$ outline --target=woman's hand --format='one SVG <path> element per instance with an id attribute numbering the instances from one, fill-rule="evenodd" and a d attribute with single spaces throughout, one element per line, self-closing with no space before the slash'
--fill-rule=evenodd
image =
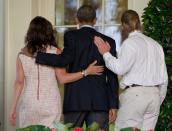
<path id="1" fill-rule="evenodd" d="M 96 66 L 97 61 L 95 61 L 89 65 L 86 70 L 85 70 L 87 75 L 101 75 L 104 70 L 104 66 Z"/>
<path id="2" fill-rule="evenodd" d="M 10 115 L 10 122 L 12 126 L 16 126 L 16 110 L 14 109 L 12 109 Z"/>
<path id="3" fill-rule="evenodd" d="M 108 42 L 106 42 L 100 37 L 95 36 L 94 41 L 94 42 L 98 49 L 101 55 L 105 54 L 106 52 L 110 52 L 111 47 L 110 46 Z"/>

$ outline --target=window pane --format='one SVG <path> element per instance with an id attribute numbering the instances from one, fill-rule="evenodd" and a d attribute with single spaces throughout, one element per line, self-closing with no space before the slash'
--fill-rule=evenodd
<path id="1" fill-rule="evenodd" d="M 116 43 L 116 50 L 119 51 L 121 40 L 122 36 L 121 38 L 121 32 L 120 34 L 119 27 L 121 26 L 105 26 L 104 34 L 114 39 Z"/>
<path id="2" fill-rule="evenodd" d="M 102 0 L 80 0 L 80 6 L 86 4 L 92 5 L 94 9 L 95 7 L 96 11 L 97 20 L 96 24 L 101 24 L 102 22 Z"/>
<path id="3" fill-rule="evenodd" d="M 75 24 L 74 18 L 76 14 L 77 10 L 77 0 L 57 0 L 55 1 L 56 3 L 56 25 L 71 25 Z"/>
<path id="4" fill-rule="evenodd" d="M 102 33 L 102 27 L 98 26 L 95 26 L 94 29 L 99 32 Z"/>
<path id="5" fill-rule="evenodd" d="M 55 36 L 58 47 L 62 50 L 63 50 L 64 46 L 64 33 L 67 31 L 73 30 L 77 28 L 56 28 L 55 32 Z"/>
<path id="6" fill-rule="evenodd" d="M 127 10 L 128 6 L 128 0 L 105 0 L 105 23 L 108 24 L 119 24 L 120 22 L 121 16 L 123 12 Z"/>

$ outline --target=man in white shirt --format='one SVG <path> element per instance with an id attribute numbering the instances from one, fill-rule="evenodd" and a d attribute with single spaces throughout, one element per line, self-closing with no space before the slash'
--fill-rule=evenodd
<path id="1" fill-rule="evenodd" d="M 154 129 L 157 121 L 160 109 L 160 106 L 165 98 L 167 90 L 168 78 L 164 57 L 164 53 L 161 45 L 151 38 L 144 35 L 141 31 L 141 25 L 138 14 L 132 10 L 128 10 L 121 16 L 122 30 L 123 38 L 125 39 L 122 44 L 121 49 L 117 58 L 113 56 L 109 53 L 110 47 L 108 43 L 103 41 L 100 37 L 95 37 L 95 43 L 97 46 L 99 51 L 103 56 L 106 66 L 110 70 L 115 73 L 123 76 L 120 82 L 120 87 L 125 91 L 119 96 L 120 102 L 120 107 L 117 114 L 117 118 L 115 124 L 115 131 L 118 131 L 123 128 L 130 127 L 136 127 L 143 130 L 147 130 Z"/>

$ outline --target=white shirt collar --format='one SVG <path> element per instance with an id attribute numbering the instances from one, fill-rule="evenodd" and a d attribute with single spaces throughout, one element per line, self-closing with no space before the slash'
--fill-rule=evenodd
<path id="1" fill-rule="evenodd" d="M 89 25 L 83 25 L 79 27 L 81 28 L 86 27 L 93 28 L 93 26 Z"/>
<path id="2" fill-rule="evenodd" d="M 141 33 L 141 31 L 135 30 L 133 32 L 129 33 L 129 36 L 127 37 L 130 37 L 139 33 Z"/>

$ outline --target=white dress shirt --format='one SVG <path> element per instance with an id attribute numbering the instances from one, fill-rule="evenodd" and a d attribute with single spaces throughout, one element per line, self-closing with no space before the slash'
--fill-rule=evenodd
<path id="1" fill-rule="evenodd" d="M 164 53 L 162 48 L 161 45 L 151 38 L 146 36 L 140 32 L 139 31 L 135 31 L 131 33 L 130 33 L 128 37 L 123 43 L 119 52 L 118 58 L 113 57 L 109 52 L 105 53 L 103 56 L 106 66 L 109 69 L 115 73 L 123 76 L 121 81 L 120 82 L 120 87 L 123 89 L 127 86 L 134 84 L 145 86 L 159 86 L 161 103 L 162 103 L 166 95 L 168 82 L 168 78 L 165 61 L 164 58 Z"/>
<path id="2" fill-rule="evenodd" d="M 93 26 L 89 25 L 83 25 L 79 27 L 81 28 L 85 27 L 94 28 Z"/>

